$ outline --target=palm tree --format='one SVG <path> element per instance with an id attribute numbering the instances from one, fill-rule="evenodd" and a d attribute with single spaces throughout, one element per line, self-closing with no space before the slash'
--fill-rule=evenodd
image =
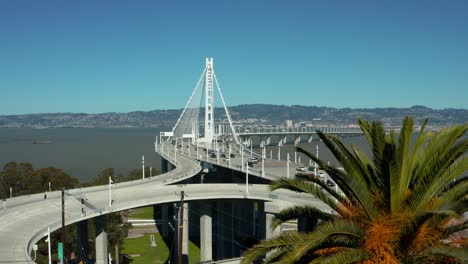
<path id="1" fill-rule="evenodd" d="M 466 155 L 468 144 L 466 133 L 468 124 L 452 126 L 435 133 L 425 132 L 426 119 L 414 141 L 413 119 L 407 116 L 397 137 L 394 131 L 386 132 L 381 123 L 376 121 L 371 123 L 364 120 L 357 121 L 372 151 L 373 156 L 369 157 L 353 144 L 349 149 L 338 137 L 317 132 L 320 137 L 342 166 L 344 171 L 328 165 L 302 148 L 296 149 L 315 161 L 334 181 L 342 192 L 337 192 L 315 176 L 296 175 L 295 179 L 281 179 L 270 183 L 271 190 L 284 189 L 306 193 L 318 198 L 331 208 L 333 212 L 325 212 L 311 206 L 297 206 L 283 210 L 276 215 L 272 225 L 272 229 L 287 221 L 304 217 L 323 220 L 312 232 L 286 232 L 276 237 L 263 241 L 245 252 L 242 263 L 248 263 L 265 256 L 264 263 L 446 263 L 468 263 L 468 257 L 466 253 L 467 237 L 455 237 L 468 226 L 462 214 L 467 211 L 468 183 L 465 178 L 460 179 L 460 175 L 467 171 L 468 159 Z"/>

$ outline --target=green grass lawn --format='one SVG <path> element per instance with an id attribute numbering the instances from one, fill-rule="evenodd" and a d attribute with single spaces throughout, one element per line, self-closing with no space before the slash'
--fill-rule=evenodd
<path id="1" fill-rule="evenodd" d="M 138 208 L 131 211 L 133 212 L 129 214 L 130 219 L 131 218 L 148 219 L 153 219 L 153 207 L 151 206 L 147 207 Z"/>
<path id="2" fill-rule="evenodd" d="M 124 240 L 124 247 L 121 253 L 131 255 L 135 254 L 139 254 L 141 256 L 133 257 L 131 263 L 135 264 L 158 263 L 164 263 L 167 258 L 169 254 L 169 250 L 159 234 L 154 234 L 157 246 L 152 248 L 151 246 L 150 234 L 145 234 L 143 237 Z"/>
<path id="3" fill-rule="evenodd" d="M 157 246 L 158 247 L 151 247 L 150 238 L 150 234 L 145 234 L 143 237 L 131 239 L 124 239 L 124 249 L 122 250 L 122 254 L 130 254 L 128 255 L 137 254 L 141 256 L 132 257 L 131 263 L 134 264 L 159 263 L 164 263 L 169 255 L 169 250 L 159 234 L 154 234 Z M 200 249 L 196 245 L 189 241 L 189 263 L 199 263 L 200 259 Z"/>

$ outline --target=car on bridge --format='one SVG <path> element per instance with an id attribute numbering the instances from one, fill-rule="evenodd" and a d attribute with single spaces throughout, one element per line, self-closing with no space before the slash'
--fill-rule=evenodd
<path id="1" fill-rule="evenodd" d="M 302 172 L 306 172 L 307 171 L 307 167 L 301 166 L 299 167 L 298 168 L 297 166 L 296 171 Z"/>
<path id="2" fill-rule="evenodd" d="M 254 157 L 253 158 L 249 158 L 248 161 L 249 162 L 254 163 L 252 164 L 257 164 L 259 160 L 257 159 L 259 158 Z"/>
<path id="3" fill-rule="evenodd" d="M 234 154 L 230 154 L 230 158 L 235 158 L 235 155 Z"/>

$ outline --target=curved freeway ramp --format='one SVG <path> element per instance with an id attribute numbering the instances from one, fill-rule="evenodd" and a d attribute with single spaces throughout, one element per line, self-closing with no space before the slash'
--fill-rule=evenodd
<path id="1" fill-rule="evenodd" d="M 178 155 L 175 160 L 170 158 L 176 153 L 161 153 L 161 155 L 175 165 L 175 169 L 169 172 L 155 177 L 128 182 L 112 184 L 112 205 L 109 204 L 109 185 L 69 190 L 65 191 L 65 221 L 67 225 L 104 214 L 145 206 L 180 201 L 180 191 L 186 192 L 185 200 L 228 199 L 248 199 L 275 202 L 279 204 L 293 204 L 314 203 L 317 207 L 329 210 L 324 204 L 317 200 L 311 201 L 311 197 L 287 191 L 276 191 L 272 194 L 266 185 L 249 185 L 248 194 L 244 184 L 205 184 L 167 185 L 192 177 L 201 171 L 200 163 L 187 155 Z M 46 235 L 47 227 L 53 231 L 61 228 L 61 193 L 57 191 L 46 194 L 37 194 L 7 199 L 5 204 L 0 205 L 0 263 L 34 263 L 30 256 L 33 245 Z M 87 213 L 82 215 L 82 208 Z"/>

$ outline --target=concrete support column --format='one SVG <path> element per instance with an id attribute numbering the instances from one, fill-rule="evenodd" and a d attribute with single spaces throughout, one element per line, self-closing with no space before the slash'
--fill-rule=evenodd
<path id="1" fill-rule="evenodd" d="M 162 237 L 167 239 L 169 235 L 169 229 L 168 231 L 169 225 L 170 218 L 169 220 L 168 204 L 165 204 L 161 205 L 161 212 L 162 228 L 161 233 L 162 231 Z"/>
<path id="2" fill-rule="evenodd" d="M 221 200 L 216 202 L 217 212 L 218 212 L 217 216 L 217 220 L 216 227 L 217 225 L 216 239 L 216 243 L 217 259 L 224 259 L 225 257 L 226 237 L 228 234 L 226 231 L 226 224 L 228 221 L 228 219 L 225 219 L 225 215 L 222 213 L 218 213 L 225 211 L 227 202 L 225 202 Z"/>
<path id="3" fill-rule="evenodd" d="M 271 136 L 268 136 L 266 139 L 266 144 L 267 146 L 271 145 Z"/>
<path id="4" fill-rule="evenodd" d="M 105 215 L 97 217 L 96 216 L 95 223 L 95 229 L 96 237 L 95 241 L 96 249 L 96 264 L 108 264 L 108 241 L 106 229 L 107 225 L 107 220 Z"/>
<path id="5" fill-rule="evenodd" d="M 88 220 L 84 220 L 77 223 L 77 250 L 79 258 L 85 261 L 89 260 L 88 259 L 89 246 L 88 245 Z"/>
<path id="6" fill-rule="evenodd" d="M 272 231 L 271 225 L 273 221 L 274 217 L 274 215 L 270 213 L 266 212 L 265 213 L 265 217 L 266 224 L 265 222 L 266 230 L 266 234 L 265 238 L 268 239 L 279 235 L 280 233 L 280 229 L 281 228 L 277 227 L 273 230 Z"/>
<path id="7" fill-rule="evenodd" d="M 205 209 L 200 217 L 200 255 L 201 253 L 200 260 L 201 262 L 210 261 L 212 260 L 212 222 L 211 207 Z"/>
<path id="8" fill-rule="evenodd" d="M 301 135 L 296 135 L 296 137 L 294 141 L 295 146 L 296 145 L 300 143 L 301 141 Z"/>

